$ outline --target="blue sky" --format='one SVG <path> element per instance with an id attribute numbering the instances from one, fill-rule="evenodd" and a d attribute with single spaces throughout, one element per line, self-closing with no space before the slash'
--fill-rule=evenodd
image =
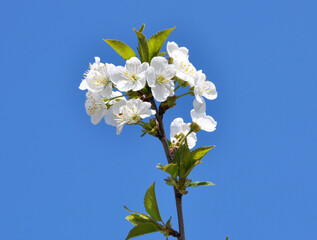
<path id="1" fill-rule="evenodd" d="M 120 136 L 115 136 L 115 129 L 103 123 L 93 126 L 84 109 L 85 94 L 78 89 L 83 73 L 95 55 L 104 61 L 123 66 L 123 61 L 102 39 L 106 38 L 119 39 L 136 48 L 137 41 L 132 28 L 147 24 L 144 32 L 148 37 L 162 29 L 178 26 L 168 39 L 190 49 L 190 60 L 198 69 L 202 69 L 217 88 L 219 95 L 216 100 L 208 102 L 207 112 L 219 122 L 215 133 L 199 133 L 197 146 L 216 145 L 192 175 L 193 180 L 209 180 L 217 184 L 213 187 L 192 189 L 184 199 L 185 226 L 187 239 L 225 239 L 227 234 L 232 239 L 278 240 L 317 239 L 316 177 L 317 163 L 316 96 L 317 64 L 317 2 L 312 0 L 216 1 L 26 1 L 2 1 L 0 9 L 0 53 L 2 86 L 2 102 L 0 132 L 0 240 L 51 240 L 124 239 L 131 227 L 124 217 L 129 213 L 121 207 L 125 205 L 142 212 L 143 193 L 156 180 L 158 202 L 165 220 L 172 215 L 174 227 L 177 223 L 172 190 L 162 182 L 166 174 L 154 168 L 157 163 L 165 163 L 162 147 L 157 140 L 148 136 L 140 138 L 140 128 L 127 125 Z M 166 127 L 175 117 L 182 117 L 189 122 L 192 99 L 189 95 L 165 116 Z M 158 233 L 138 239 L 164 239 Z"/>

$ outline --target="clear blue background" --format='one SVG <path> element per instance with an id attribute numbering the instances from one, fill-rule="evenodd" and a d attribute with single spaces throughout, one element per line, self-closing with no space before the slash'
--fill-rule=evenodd
<path id="1" fill-rule="evenodd" d="M 187 240 L 207 239 L 224 240 L 227 234 L 231 239 L 288 240 L 317 239 L 316 178 L 317 162 L 316 100 L 317 62 L 317 2 L 313 0 L 285 0 L 169 1 L 19 1 L 2 1 L 0 8 L 1 114 L 0 123 L 0 240 L 81 240 L 124 239 L 131 227 L 124 217 L 129 213 L 121 206 L 126 205 L 135 210 L 143 211 L 143 195 L 152 182 L 157 181 L 158 202 L 165 220 L 172 214 L 174 226 L 177 227 L 176 214 L 172 190 L 162 182 L 166 174 L 154 168 L 156 164 L 166 162 L 161 145 L 158 140 L 148 136 L 140 138 L 140 128 L 127 125 L 120 136 L 115 136 L 115 129 L 103 123 L 93 126 L 84 109 L 85 93 L 78 89 L 83 73 L 95 56 L 100 56 L 102 61 L 122 65 L 123 61 L 102 39 L 106 38 L 119 39 L 136 48 L 137 41 L 132 28 L 146 23 L 145 33 L 148 37 L 162 29 L 178 26 L 169 39 L 189 48 L 191 61 L 198 69 L 202 69 L 216 85 L 219 95 L 217 100 L 209 102 L 207 111 L 219 122 L 215 133 L 199 133 L 198 146 L 217 145 L 191 177 L 195 180 L 209 180 L 215 182 L 217 186 L 193 189 L 184 198 L 184 212 Z M 188 96 L 166 115 L 165 122 L 167 129 L 173 118 L 180 116 L 189 121 L 192 98 Z M 156 233 L 138 239 L 164 239 Z"/>

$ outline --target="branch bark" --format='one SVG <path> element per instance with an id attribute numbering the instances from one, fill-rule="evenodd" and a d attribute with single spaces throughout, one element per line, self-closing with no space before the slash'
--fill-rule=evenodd
<path id="1" fill-rule="evenodd" d="M 173 158 L 169 148 L 168 141 L 166 137 L 166 135 L 163 122 L 163 113 L 159 112 L 154 99 L 153 97 L 149 99 L 152 106 L 152 109 L 156 111 L 156 118 L 159 124 L 159 129 L 160 133 L 159 134 L 159 139 L 161 142 L 163 146 L 168 163 L 172 163 Z M 178 217 L 179 233 L 181 235 L 176 238 L 179 240 L 185 240 L 185 235 L 184 224 L 182 206 L 182 196 L 183 196 L 179 191 L 179 190 L 174 187 L 174 192 L 176 203 L 177 213 Z"/>

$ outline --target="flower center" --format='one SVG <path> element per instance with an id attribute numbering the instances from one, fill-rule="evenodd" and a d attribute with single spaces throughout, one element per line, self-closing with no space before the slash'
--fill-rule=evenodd
<path id="1" fill-rule="evenodd" d="M 160 84 L 164 83 L 165 82 L 169 80 L 167 79 L 162 75 L 159 75 L 156 80 L 157 83 Z"/>
<path id="2" fill-rule="evenodd" d="M 138 80 L 139 77 L 135 74 L 133 74 L 132 73 L 131 78 L 134 82 Z"/>
<path id="3" fill-rule="evenodd" d="M 130 119 L 132 123 L 136 123 L 139 122 L 140 118 L 137 114 L 133 114 Z"/>

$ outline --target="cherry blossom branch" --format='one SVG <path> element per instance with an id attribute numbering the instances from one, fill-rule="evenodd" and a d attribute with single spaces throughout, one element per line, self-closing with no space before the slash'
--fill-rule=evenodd
<path id="1" fill-rule="evenodd" d="M 157 120 L 159 124 L 159 139 L 161 142 L 163 146 L 168 163 L 172 163 L 173 158 L 169 148 L 168 142 L 167 140 L 163 122 L 163 114 L 159 112 L 153 97 L 149 99 L 152 106 L 152 109 L 156 111 L 155 115 Z M 178 217 L 179 233 L 180 235 L 176 238 L 179 240 L 185 240 L 185 235 L 184 224 L 182 206 L 182 196 L 183 196 L 179 191 L 179 190 L 174 187 L 174 192 L 176 203 L 177 213 Z"/>

